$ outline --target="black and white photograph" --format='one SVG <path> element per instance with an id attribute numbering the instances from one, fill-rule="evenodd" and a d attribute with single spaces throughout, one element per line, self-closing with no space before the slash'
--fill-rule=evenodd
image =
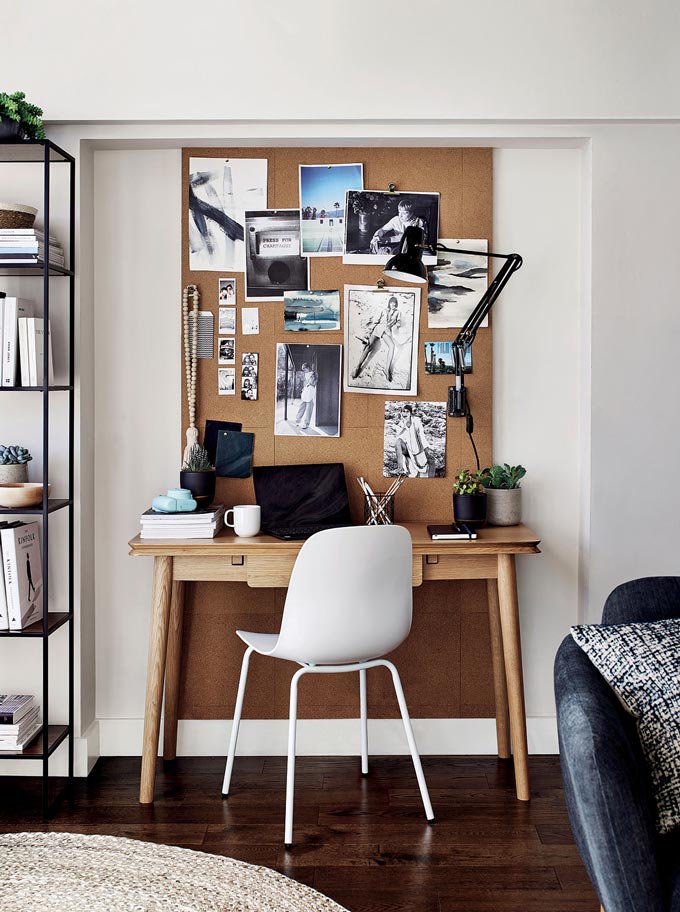
<path id="1" fill-rule="evenodd" d="M 340 330 L 340 290 L 291 291 L 284 293 L 284 331 L 308 332 L 335 331 Z"/>
<path id="2" fill-rule="evenodd" d="M 345 359 L 344 390 L 348 392 L 413 395 L 417 394 L 417 374 L 420 289 L 399 287 L 379 289 L 374 286 L 356 286 L 346 285 L 344 322 L 345 330 Z"/>
<path id="3" fill-rule="evenodd" d="M 242 335 L 254 335 L 259 334 L 259 308 L 255 307 L 245 307 L 241 309 L 242 331 Z"/>
<path id="4" fill-rule="evenodd" d="M 218 279 L 218 295 L 220 304 L 226 304 L 235 305 L 236 301 L 236 278 L 232 277 Z"/>
<path id="5" fill-rule="evenodd" d="M 454 374 L 453 349 L 453 342 L 433 342 L 424 342 L 424 358 L 425 370 L 427 374 Z M 466 346 L 465 353 L 463 372 L 467 374 L 472 372 L 472 351 L 471 346 Z"/>
<path id="6" fill-rule="evenodd" d="M 227 338 L 220 338 L 218 341 L 218 363 L 221 365 L 231 365 L 235 364 L 235 338 L 231 337 Z"/>
<path id="7" fill-rule="evenodd" d="M 321 344 L 317 345 L 277 343 L 275 426 L 275 436 L 340 437 L 340 418 L 342 345 Z"/>
<path id="8" fill-rule="evenodd" d="M 342 263 L 378 265 L 384 264 L 399 250 L 406 227 L 418 227 L 423 229 L 425 245 L 437 244 L 439 217 L 440 193 L 372 191 L 349 191 L 347 193 L 345 227 L 345 250 Z M 436 265 L 437 256 L 424 251 L 423 262 L 427 265 Z"/>
<path id="9" fill-rule="evenodd" d="M 235 367 L 228 367 L 224 368 L 218 368 L 218 391 L 219 395 L 235 395 Z"/>
<path id="10" fill-rule="evenodd" d="M 345 201 L 347 190 L 363 190 L 363 164 L 299 165 L 299 174 L 302 252 L 302 256 L 319 257 L 339 256 L 343 254 L 344 233 Z"/>
<path id="11" fill-rule="evenodd" d="M 252 352 L 243 352 L 241 358 L 241 400 L 256 400 L 258 397 L 258 353 Z"/>
<path id="12" fill-rule="evenodd" d="M 441 239 L 440 243 L 447 247 L 464 249 L 481 252 L 479 256 L 442 251 L 438 252 L 436 265 L 428 269 L 428 328 L 435 329 L 455 327 L 462 327 L 480 300 L 488 286 L 488 257 L 482 255 L 488 250 L 488 242 L 484 239 Z M 482 328 L 488 326 L 488 315 L 481 324 Z"/>
<path id="13" fill-rule="evenodd" d="M 446 458 L 446 403 L 425 401 L 404 402 L 400 401 L 385 401 L 383 473 L 384 477 L 406 476 L 412 478 L 427 478 L 444 477 Z"/>
<path id="14" fill-rule="evenodd" d="M 189 215 L 188 226 L 190 253 L 189 270 L 224 271 L 233 270 L 241 273 L 245 267 L 245 210 L 265 209 L 267 205 L 267 159 L 228 159 L 191 157 L 189 161 Z"/>
<path id="15" fill-rule="evenodd" d="M 309 258 L 300 256 L 300 211 L 296 209 L 247 211 L 245 215 L 246 233 L 246 289 L 245 300 L 249 302 L 256 301 L 283 300 L 284 292 L 309 287 Z"/>
<path id="16" fill-rule="evenodd" d="M 236 307 L 219 307 L 218 330 L 219 334 L 234 334 L 236 331 Z"/>

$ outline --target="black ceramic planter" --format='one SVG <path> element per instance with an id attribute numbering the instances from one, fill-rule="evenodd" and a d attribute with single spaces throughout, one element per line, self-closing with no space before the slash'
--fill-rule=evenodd
<path id="1" fill-rule="evenodd" d="M 14 120 L 2 118 L 4 119 L 0 119 L 0 141 L 5 142 L 15 142 L 22 141 L 24 137 L 20 122 Z"/>
<path id="2" fill-rule="evenodd" d="M 453 494 L 453 504 L 454 522 L 459 523 L 464 523 L 472 527 L 478 528 L 486 524 L 487 494 L 469 494 L 468 495 Z"/>
<path id="3" fill-rule="evenodd" d="M 208 506 L 214 501 L 215 495 L 216 475 L 214 471 L 191 472 L 185 471 L 180 471 L 180 484 L 181 488 L 190 490 L 200 509 Z"/>

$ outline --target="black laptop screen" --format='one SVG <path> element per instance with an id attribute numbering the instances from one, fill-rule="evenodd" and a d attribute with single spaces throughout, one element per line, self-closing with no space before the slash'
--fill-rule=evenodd
<path id="1" fill-rule="evenodd" d="M 262 527 L 281 524 L 292 525 L 346 525 L 351 523 L 348 496 L 343 463 L 321 464 L 270 466 L 253 466 L 253 477 L 256 501 L 261 507 Z"/>

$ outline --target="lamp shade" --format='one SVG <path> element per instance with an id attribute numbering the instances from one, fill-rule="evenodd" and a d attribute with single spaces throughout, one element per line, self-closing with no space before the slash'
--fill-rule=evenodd
<path id="1" fill-rule="evenodd" d="M 385 266 L 383 272 L 388 277 L 410 282 L 426 283 L 427 279 L 427 269 L 422 260 L 424 235 L 422 228 L 411 226 L 406 228 L 402 238 L 399 252 L 390 259 Z"/>

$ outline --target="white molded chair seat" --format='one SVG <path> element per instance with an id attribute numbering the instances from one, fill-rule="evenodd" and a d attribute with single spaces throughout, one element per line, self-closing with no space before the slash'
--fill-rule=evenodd
<path id="1" fill-rule="evenodd" d="M 285 832 L 284 841 L 288 848 L 292 843 L 293 821 L 293 802 L 298 681 L 302 675 L 310 673 L 337 673 L 359 671 L 360 686 L 361 742 L 362 774 L 368 774 L 366 670 L 381 665 L 390 670 L 427 818 L 431 822 L 434 816 L 399 676 L 395 665 L 381 657 L 400 646 L 410 631 L 412 616 L 412 547 L 409 532 L 400 526 L 362 526 L 325 530 L 314 535 L 302 545 L 293 569 L 285 603 L 280 632 L 276 634 L 236 631 L 247 646 L 242 665 L 222 791 L 227 798 L 235 754 L 250 657 L 253 652 L 296 662 L 301 666 L 291 680 Z"/>

